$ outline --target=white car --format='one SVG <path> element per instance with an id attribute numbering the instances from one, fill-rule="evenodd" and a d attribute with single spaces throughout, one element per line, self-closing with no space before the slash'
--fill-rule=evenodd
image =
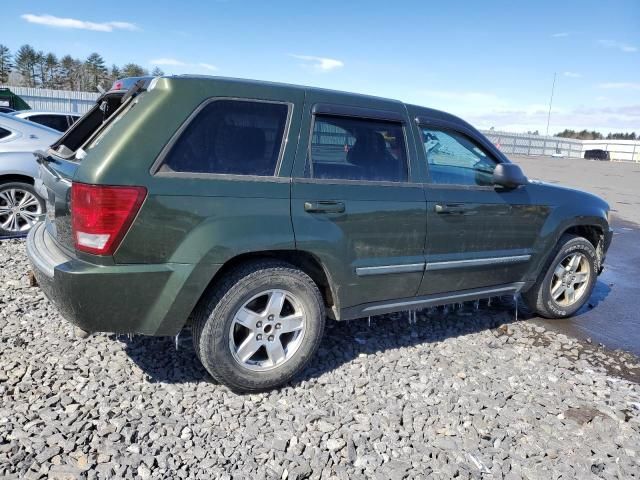
<path id="1" fill-rule="evenodd" d="M 17 235 L 26 233 L 41 217 L 45 211 L 45 205 L 43 200 L 36 192 L 34 188 L 34 180 L 37 176 L 38 166 L 33 151 L 42 149 L 46 149 L 60 137 L 61 133 L 55 130 L 8 114 L 0 113 L 0 237 Z"/>
<path id="2" fill-rule="evenodd" d="M 64 132 L 76 121 L 80 118 L 79 114 L 53 112 L 49 112 L 29 110 L 22 110 L 20 111 L 12 112 L 10 115 L 37 123 L 54 129 L 60 132 Z"/>

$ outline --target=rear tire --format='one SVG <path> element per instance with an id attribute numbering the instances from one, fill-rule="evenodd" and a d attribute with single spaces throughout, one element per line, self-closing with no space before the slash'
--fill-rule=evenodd
<path id="1" fill-rule="evenodd" d="M 241 266 L 227 274 L 225 280 L 214 288 L 194 311 L 193 334 L 194 347 L 201 362 L 213 378 L 236 392 L 258 392 L 272 389 L 286 383 L 303 370 L 316 351 L 322 338 L 325 322 L 325 310 L 321 295 L 316 285 L 310 277 L 300 270 L 287 263 L 275 261 L 262 261 Z"/>
<path id="2" fill-rule="evenodd" d="M 522 295 L 528 307 L 540 316 L 551 319 L 557 319 L 569 317 L 581 308 L 588 300 L 596 283 L 599 263 L 596 248 L 586 239 L 576 235 L 566 234 L 561 237 L 535 284 L 526 292 Z"/>
<path id="3" fill-rule="evenodd" d="M 9 236 L 25 234 L 30 230 L 37 221 L 41 220 L 45 211 L 45 205 L 43 200 L 36 192 L 33 186 L 27 183 L 19 182 L 0 183 L 0 236 Z"/>

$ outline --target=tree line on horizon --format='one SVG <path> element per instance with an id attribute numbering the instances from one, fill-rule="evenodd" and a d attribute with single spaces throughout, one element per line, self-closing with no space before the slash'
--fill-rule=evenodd
<path id="1" fill-rule="evenodd" d="M 0 84 L 12 83 L 19 86 L 94 92 L 100 88 L 108 89 L 116 79 L 120 78 L 150 75 L 157 76 L 165 74 L 160 68 L 155 67 L 151 72 L 138 64 L 131 62 L 120 67 L 114 64 L 107 68 L 104 58 L 96 52 L 92 53 L 84 60 L 67 55 L 59 58 L 52 52 L 37 51 L 29 44 L 22 45 L 13 55 L 7 46 L 0 44 Z M 601 140 L 606 139 L 635 140 L 640 138 L 635 132 L 627 133 L 608 133 L 605 137 L 601 132 L 584 130 L 580 131 L 567 129 L 554 135 L 558 137 L 586 140 Z M 538 130 L 526 133 L 538 135 Z"/>
<path id="2" fill-rule="evenodd" d="M 614 139 L 619 140 L 635 140 L 639 138 L 635 132 L 627 133 L 622 132 L 618 133 L 609 133 L 605 136 L 599 132 L 595 131 L 581 130 L 583 131 L 576 131 L 569 129 L 565 129 L 565 130 L 554 135 L 558 137 L 586 140 L 610 140 Z"/>
<path id="3" fill-rule="evenodd" d="M 0 43 L 0 84 L 12 83 L 18 86 L 96 92 L 100 88 L 108 89 L 116 79 L 125 77 L 149 75 L 163 75 L 163 71 L 156 67 L 150 72 L 136 63 L 128 63 L 120 67 L 115 64 L 108 68 L 103 57 L 97 53 L 92 53 L 85 59 L 73 58 L 70 54 L 59 58 L 53 53 L 49 52 L 37 51 L 29 44 L 22 45 L 14 54 L 4 45 Z"/>

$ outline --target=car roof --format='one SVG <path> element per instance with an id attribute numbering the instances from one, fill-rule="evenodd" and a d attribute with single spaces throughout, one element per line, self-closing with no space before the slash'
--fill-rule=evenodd
<path id="1" fill-rule="evenodd" d="M 236 84 L 243 85 L 269 86 L 307 92 L 335 93 L 336 95 L 353 97 L 358 99 L 378 101 L 384 101 L 404 105 L 410 110 L 417 115 L 464 125 L 470 127 L 468 123 L 456 116 L 443 111 L 416 105 L 406 103 L 399 100 L 383 97 L 323 88 L 259 80 L 217 76 L 188 74 L 182 75 L 166 75 L 158 78 L 166 78 L 173 81 L 192 80 L 198 80 Z M 143 77 L 146 81 L 149 77 Z"/>
<path id="2" fill-rule="evenodd" d="M 267 86 L 283 88 L 294 90 L 325 92 L 335 93 L 342 95 L 347 95 L 356 97 L 383 100 L 400 103 L 400 101 L 392 99 L 376 96 L 335 90 L 322 88 L 277 82 L 230 77 L 206 75 L 188 74 L 180 75 L 166 75 L 158 78 L 165 78 L 178 81 L 185 80 L 197 80 L 229 83 L 243 85 Z"/>

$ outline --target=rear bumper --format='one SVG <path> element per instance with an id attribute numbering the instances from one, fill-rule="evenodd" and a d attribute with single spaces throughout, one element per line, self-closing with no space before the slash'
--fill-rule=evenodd
<path id="1" fill-rule="evenodd" d="M 184 325 L 206 286 L 219 267 L 215 265 L 201 266 L 174 263 L 160 264 L 95 265 L 69 256 L 56 245 L 41 222 L 31 230 L 27 238 L 27 253 L 40 287 L 68 321 L 86 331 L 95 332 L 135 333 L 149 335 L 175 335 Z"/>

